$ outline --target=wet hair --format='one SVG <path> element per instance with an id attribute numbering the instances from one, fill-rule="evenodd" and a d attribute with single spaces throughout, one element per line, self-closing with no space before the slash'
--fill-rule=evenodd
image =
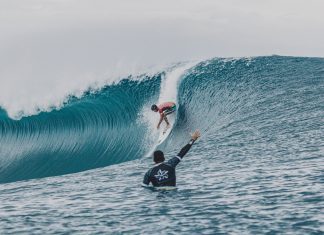
<path id="1" fill-rule="evenodd" d="M 162 151 L 158 150 L 154 152 L 154 162 L 157 163 L 164 162 L 165 158 L 164 157 L 164 153 Z"/>
<path id="2" fill-rule="evenodd" d="M 154 111 L 158 110 L 158 109 L 157 105 L 153 104 L 151 107 L 151 110 Z"/>

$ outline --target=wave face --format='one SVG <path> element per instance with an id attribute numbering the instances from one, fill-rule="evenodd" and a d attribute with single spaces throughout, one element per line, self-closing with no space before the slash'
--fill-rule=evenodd
<path id="1" fill-rule="evenodd" d="M 138 115 L 143 104 L 157 95 L 162 74 L 140 82 L 138 81 L 123 80 L 119 84 L 106 87 L 96 94 L 87 93 L 82 99 L 71 99 L 62 109 L 23 118 L 19 121 L 8 118 L 2 111 L 0 126 L 1 133 L 0 168 L 0 182 L 5 182 L 71 173 L 118 163 L 138 158 L 145 150 L 144 136 L 147 131 L 146 126 L 138 121 Z"/>
<path id="2" fill-rule="evenodd" d="M 154 131 L 158 116 L 149 110 L 150 105 L 171 94 L 177 98 L 178 108 L 176 125 L 165 143 L 158 147 L 168 152 L 175 152 L 192 129 L 200 129 L 203 135 L 202 139 L 205 143 L 201 154 L 209 156 L 215 153 L 226 155 L 232 152 L 231 156 L 243 156 L 247 151 L 250 158 L 292 155 L 299 156 L 306 152 L 317 155 L 324 151 L 321 144 L 323 140 L 324 96 L 324 59 L 271 56 L 265 57 L 230 59 L 214 59 L 202 62 L 192 67 L 173 72 L 178 68 L 136 81 L 125 79 L 117 84 L 105 87 L 98 92 L 85 94 L 81 99 L 71 98 L 63 108 L 16 120 L 12 120 L 5 114 L 5 110 L 0 111 L 0 146 L 0 183 L 71 173 L 119 163 L 140 158 L 156 148 L 157 135 Z M 178 82 L 169 82 L 173 78 Z"/>

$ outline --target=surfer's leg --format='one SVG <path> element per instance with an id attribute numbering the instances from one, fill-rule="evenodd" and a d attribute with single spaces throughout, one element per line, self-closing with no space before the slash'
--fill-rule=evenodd
<path id="1" fill-rule="evenodd" d="M 164 111 L 164 119 L 167 124 L 167 127 L 170 125 L 166 116 L 176 111 L 176 106 L 174 105 L 175 106 L 171 107 L 168 109 Z"/>
<path id="2" fill-rule="evenodd" d="M 166 116 L 167 115 L 164 115 L 164 119 L 167 124 L 168 127 L 170 125 Z"/>

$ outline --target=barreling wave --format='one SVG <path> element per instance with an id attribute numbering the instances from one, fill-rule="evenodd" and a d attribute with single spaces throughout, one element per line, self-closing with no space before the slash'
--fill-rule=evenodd
<path id="1" fill-rule="evenodd" d="M 202 62 L 192 67 L 183 65 L 137 81 L 125 79 L 117 84 L 107 86 L 94 93 L 88 92 L 81 99 L 71 98 L 61 109 L 43 113 L 13 121 L 5 114 L 5 110 L 0 110 L 0 182 L 6 182 L 71 173 L 119 163 L 140 158 L 156 147 L 154 130 L 158 117 L 149 110 L 150 104 L 169 97 L 175 97 L 178 104 L 177 122 L 166 142 L 159 147 L 170 153 L 177 150 L 190 130 L 199 129 L 203 132 L 204 150 L 209 153 L 217 151 L 223 155 L 222 146 L 232 145 L 231 151 L 241 152 L 250 145 L 256 145 L 256 149 L 264 148 L 264 155 L 270 154 L 268 146 L 279 144 L 282 139 L 288 136 L 299 139 L 301 146 L 304 142 L 321 141 L 314 131 L 323 128 L 324 78 L 324 59 L 271 56 L 267 57 L 228 59 L 218 58 Z M 184 67 L 169 77 L 167 77 L 179 67 Z M 168 79 L 174 79 L 178 82 L 164 82 Z M 240 140 L 246 138 L 244 146 Z M 277 154 L 272 148 L 271 154 Z M 311 119 L 311 123 L 304 121 Z"/>
<path id="2" fill-rule="evenodd" d="M 105 87 L 96 93 L 86 93 L 81 99 L 71 98 L 62 109 L 49 112 L 43 112 L 37 115 L 25 117 L 20 120 L 13 120 L 9 118 L 2 111 L 0 126 L 1 141 L 0 162 L 0 182 L 5 182 L 70 173 L 118 163 L 138 158 L 144 151 L 143 137 L 147 128 L 137 120 L 140 109 L 147 100 L 153 99 L 157 95 L 162 73 L 150 79 L 146 78 L 141 81 L 132 81 L 126 79 L 115 85 Z"/>

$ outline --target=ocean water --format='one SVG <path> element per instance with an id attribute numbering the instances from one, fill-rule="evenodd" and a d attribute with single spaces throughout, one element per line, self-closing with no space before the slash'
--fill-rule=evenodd
<path id="1" fill-rule="evenodd" d="M 324 234 L 324 59 L 271 56 L 247 58 L 217 58 L 197 63 L 180 63 L 153 75 L 129 76 L 117 83 L 105 86 L 96 91 L 89 90 L 80 98 L 71 96 L 61 107 L 50 107 L 46 113 L 41 111 L 15 119 L 9 116 L 3 107 L 0 112 L 0 234 Z M 147 169 L 153 165 L 151 153 L 156 149 L 164 150 L 167 158 L 174 156 L 189 139 L 189 133 L 196 129 L 201 130 L 202 135 L 177 167 L 177 188 L 169 191 L 142 188 L 140 184 Z M 158 119 L 158 115 L 150 111 L 150 104 L 169 99 L 175 100 L 179 107 L 176 116 L 176 122 L 171 133 L 163 144 L 157 145 L 158 133 L 154 128 Z"/>

